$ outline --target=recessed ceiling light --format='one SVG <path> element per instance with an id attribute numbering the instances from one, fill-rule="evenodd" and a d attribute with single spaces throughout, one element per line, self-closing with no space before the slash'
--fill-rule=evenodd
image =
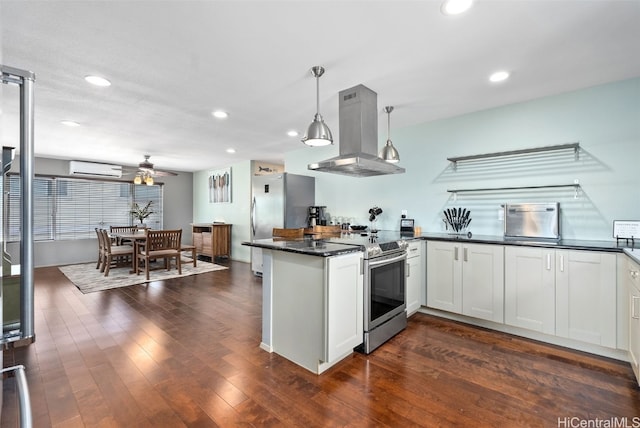
<path id="1" fill-rule="evenodd" d="M 294 130 L 291 130 L 287 132 L 287 135 L 291 137 L 295 137 L 299 135 L 299 133 L 298 132 Z"/>
<path id="2" fill-rule="evenodd" d="M 103 87 L 107 87 L 111 85 L 111 82 L 105 78 L 99 76 L 91 75 L 87 75 L 89 76 L 85 76 L 85 80 L 90 83 L 94 85 Z"/>
<path id="3" fill-rule="evenodd" d="M 222 119 L 226 118 L 228 117 L 228 113 L 224 111 L 220 110 L 215 110 L 217 111 L 212 112 L 212 115 L 217 118 Z"/>
<path id="4" fill-rule="evenodd" d="M 441 12 L 446 15 L 457 15 L 462 13 L 468 10 L 473 4 L 474 0 L 447 0 L 442 3 L 441 8 Z"/>
<path id="5" fill-rule="evenodd" d="M 68 120 L 62 120 L 60 123 L 66 126 L 71 127 L 79 127 L 80 125 L 80 124 L 74 121 Z"/>
<path id="6" fill-rule="evenodd" d="M 501 82 L 509 78 L 510 74 L 509 72 L 505 71 L 499 71 L 490 75 L 489 80 L 492 82 Z"/>
<path id="7" fill-rule="evenodd" d="M 228 148 L 226 151 L 226 152 L 231 154 L 236 153 L 236 150 L 232 148 Z"/>

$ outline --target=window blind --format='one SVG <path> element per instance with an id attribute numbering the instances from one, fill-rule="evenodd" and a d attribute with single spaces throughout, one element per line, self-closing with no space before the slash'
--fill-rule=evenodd
<path id="1" fill-rule="evenodd" d="M 150 228 L 159 229 L 163 228 L 162 213 L 162 185 L 149 186 L 123 182 L 101 180 L 38 176 L 34 178 L 34 240 L 66 240 L 95 238 L 95 227 L 107 229 L 111 226 L 120 226 L 133 225 L 135 220 L 130 212 L 133 202 L 144 205 L 151 200 L 153 214 L 144 221 Z M 21 193 L 19 174 L 10 174 L 8 181 L 8 240 L 17 242 L 20 238 L 20 223 L 21 219 L 20 206 Z"/>

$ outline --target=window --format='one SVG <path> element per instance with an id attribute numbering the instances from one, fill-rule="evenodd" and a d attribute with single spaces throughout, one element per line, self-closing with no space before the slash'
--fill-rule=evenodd
<path id="1" fill-rule="evenodd" d="M 38 177 L 33 180 L 34 190 L 34 240 L 66 240 L 95 238 L 95 227 L 106 228 L 112 225 L 134 225 L 137 220 L 131 216 L 130 209 L 134 202 L 143 205 L 152 200 L 152 214 L 144 221 L 147 226 L 157 229 L 163 228 L 162 219 L 162 185 L 146 186 L 123 182 L 57 177 Z M 8 181 L 9 192 L 7 205 L 9 224 L 8 241 L 19 241 L 21 220 L 20 205 L 20 175 L 10 173 Z"/>

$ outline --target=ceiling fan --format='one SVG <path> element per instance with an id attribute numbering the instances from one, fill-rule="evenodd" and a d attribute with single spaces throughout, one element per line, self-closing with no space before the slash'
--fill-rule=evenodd
<path id="1" fill-rule="evenodd" d="M 135 174 L 134 181 L 135 184 L 142 184 L 153 185 L 154 181 L 153 178 L 163 176 L 177 176 L 178 174 L 174 172 L 163 170 L 161 170 L 154 168 L 154 164 L 149 161 L 150 155 L 144 155 L 144 161 L 138 164 L 138 168 L 133 168 L 129 170 L 126 169 L 122 172 L 125 174 Z"/>

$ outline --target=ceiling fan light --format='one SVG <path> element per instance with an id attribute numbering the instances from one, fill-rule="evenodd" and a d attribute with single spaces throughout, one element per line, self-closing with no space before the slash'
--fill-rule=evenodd
<path id="1" fill-rule="evenodd" d="M 154 181 L 152 176 L 148 175 L 145 179 L 145 182 L 147 186 L 150 186 L 154 184 Z"/>
<path id="2" fill-rule="evenodd" d="M 136 175 L 134 178 L 133 182 L 137 185 L 142 184 L 142 177 L 140 175 Z"/>
<path id="3" fill-rule="evenodd" d="M 387 140 L 386 144 L 380 152 L 379 157 L 387 162 L 392 163 L 396 163 L 400 161 L 399 153 L 393 145 L 391 140 Z"/>
<path id="4" fill-rule="evenodd" d="M 316 113 L 313 121 L 309 126 L 307 131 L 301 140 L 305 144 L 309 146 L 324 146 L 333 144 L 333 138 L 330 130 L 324 122 L 319 110 L 319 79 L 324 73 L 324 68 L 320 66 L 314 66 L 311 70 L 312 75 L 316 78 Z"/>

